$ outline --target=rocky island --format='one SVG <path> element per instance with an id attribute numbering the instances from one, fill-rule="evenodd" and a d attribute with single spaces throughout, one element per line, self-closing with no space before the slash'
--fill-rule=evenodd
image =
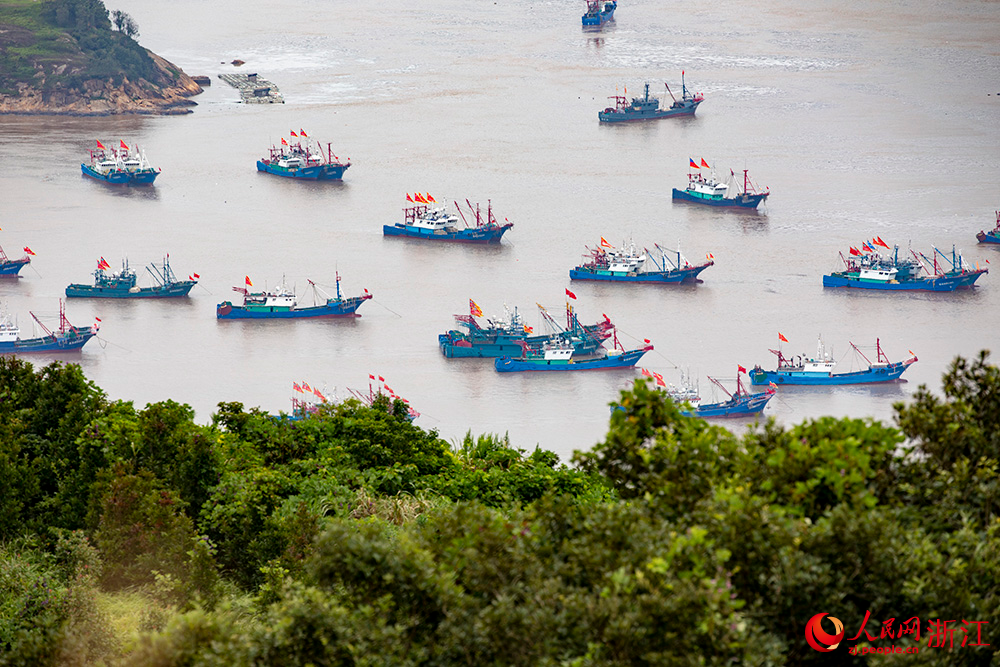
<path id="1" fill-rule="evenodd" d="M 190 97 L 203 91 L 201 87 L 175 65 L 142 47 L 135 41 L 139 28 L 129 15 L 120 11 L 109 12 L 101 0 L 0 0 L 0 114 L 114 115 L 119 114 L 183 114 L 196 104 Z"/>

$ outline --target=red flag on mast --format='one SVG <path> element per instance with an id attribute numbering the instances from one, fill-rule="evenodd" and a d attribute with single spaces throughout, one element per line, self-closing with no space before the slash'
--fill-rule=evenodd
<path id="1" fill-rule="evenodd" d="M 299 133 L 301 137 L 305 137 L 308 138 L 307 135 L 304 130 L 300 129 L 300 133 Z"/>
<path id="2" fill-rule="evenodd" d="M 701 158 L 701 167 L 710 168 L 709 164 L 706 162 L 704 158 Z"/>
<path id="3" fill-rule="evenodd" d="M 252 287 L 254 285 L 249 277 L 250 276 L 245 276 L 245 284 L 248 286 Z"/>
<path id="4" fill-rule="evenodd" d="M 600 243 L 601 247 L 612 248 L 613 248 L 613 245 L 611 244 L 602 236 L 601 238 L 601 242 Z"/>
<path id="5" fill-rule="evenodd" d="M 26 254 L 34 256 L 36 255 L 29 247 L 25 246 L 23 250 Z"/>
<path id="6" fill-rule="evenodd" d="M 298 137 L 298 136 L 295 131 L 291 131 L 290 129 L 290 136 L 294 137 Z"/>
<path id="7" fill-rule="evenodd" d="M 747 369 L 743 367 L 744 366 L 738 364 L 738 372 L 741 373 L 747 373 Z"/>
<path id="8" fill-rule="evenodd" d="M 577 299 L 576 295 L 567 288 L 565 290 L 567 296 L 572 299 L 576 300 Z"/>
<path id="9" fill-rule="evenodd" d="M 698 169 L 700 168 L 698 164 L 691 158 L 689 158 L 689 167 L 691 168 Z"/>
<path id="10" fill-rule="evenodd" d="M 129 150 L 129 148 L 122 139 L 121 141 L 120 139 L 120 147 L 125 150 Z"/>
<path id="11" fill-rule="evenodd" d="M 411 197 L 409 193 L 407 193 L 406 196 L 406 200 L 412 203 L 413 203 L 414 200 Z"/>
<path id="12" fill-rule="evenodd" d="M 778 335 L 779 340 L 783 342 L 788 342 L 788 339 L 785 337 L 779 332 Z"/>
<path id="13" fill-rule="evenodd" d="M 104 145 L 98 140 L 96 140 L 97 145 L 99 149 L 104 150 L 106 150 Z"/>

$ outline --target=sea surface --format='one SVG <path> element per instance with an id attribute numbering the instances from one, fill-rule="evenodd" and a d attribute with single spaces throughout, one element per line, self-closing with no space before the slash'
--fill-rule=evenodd
<path id="1" fill-rule="evenodd" d="M 516 447 L 547 447 L 564 457 L 604 439 L 611 402 L 638 372 L 497 374 L 490 360 L 445 360 L 435 340 L 474 299 L 489 318 L 515 306 L 536 331 L 544 330 L 536 302 L 561 319 L 567 286 L 584 323 L 610 315 L 626 348 L 649 338 L 656 347 L 641 363 L 676 383 L 681 369 L 698 379 L 705 402 L 721 399 L 707 375 L 733 389 L 737 366 L 774 368 L 778 332 L 784 353 L 812 353 L 821 334 L 844 372 L 860 366 L 850 341 L 872 358 L 876 338 L 893 361 L 917 354 L 904 383 L 870 387 L 782 388 L 764 413 L 787 425 L 824 415 L 892 419 L 894 402 L 907 400 L 921 383 L 936 389 L 952 358 L 1000 346 L 1000 247 L 977 247 L 975 233 L 993 226 L 1000 196 L 1000 3 L 981 1 L 688 2 L 625 0 L 603 32 L 581 30 L 584 2 L 430 0 L 419 2 L 116 0 L 139 24 L 141 43 L 187 71 L 213 77 L 190 115 L 175 117 L 0 117 L 0 245 L 13 257 L 26 245 L 37 253 L 20 280 L 0 281 L 0 298 L 30 336 L 33 312 L 52 327 L 66 284 L 86 281 L 102 255 L 116 269 L 125 257 L 149 285 L 143 266 L 168 254 L 177 275 L 201 274 L 189 299 L 161 301 L 70 300 L 66 313 L 79 326 L 101 317 L 100 340 L 59 359 L 76 362 L 112 398 L 145 403 L 169 399 L 189 404 L 206 423 L 221 400 L 288 412 L 295 381 L 344 397 L 348 386 L 367 391 L 369 374 L 380 375 L 422 414 L 416 423 L 452 441 L 471 433 L 508 433 Z M 972 291 L 948 294 L 825 291 L 820 277 L 842 265 L 838 253 L 873 236 L 930 253 L 932 245 L 992 269 Z M 693 263 L 712 252 L 716 262 L 693 287 L 569 283 L 568 272 L 602 238 L 680 248 Z M 214 308 L 249 276 L 257 287 L 288 281 L 309 304 L 309 278 L 331 293 L 339 271 L 345 295 L 373 292 L 355 320 L 217 322 Z M 469 247 L 382 238 L 381 225 L 401 221 L 406 194 L 419 191 L 446 202 L 478 202 L 515 224 L 499 247 Z M 720 211 L 671 203 L 671 189 L 686 184 L 689 158 L 704 159 L 721 175 L 743 170 L 773 193 L 759 213 Z M 299 183 L 255 172 L 255 160 L 300 128 L 353 164 L 342 183 Z M 695 117 L 606 127 L 596 119 L 612 95 L 679 90 L 682 69 L 689 89 L 706 95 Z M 138 143 L 162 173 L 153 188 L 122 189 L 84 178 L 78 166 L 95 142 L 116 143 Z M 286 104 L 245 106 L 218 73 L 255 72 L 279 85 Z"/>

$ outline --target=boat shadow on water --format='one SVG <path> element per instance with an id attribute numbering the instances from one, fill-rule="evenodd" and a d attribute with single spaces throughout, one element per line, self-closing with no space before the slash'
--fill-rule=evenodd
<path id="1" fill-rule="evenodd" d="M 140 200 L 159 200 L 160 194 L 155 185 L 137 185 L 133 186 L 124 184 L 114 184 L 110 185 L 96 180 L 85 175 L 81 175 L 81 179 L 85 180 L 93 184 L 95 188 L 107 191 L 112 196 L 124 198 L 132 198 Z"/>

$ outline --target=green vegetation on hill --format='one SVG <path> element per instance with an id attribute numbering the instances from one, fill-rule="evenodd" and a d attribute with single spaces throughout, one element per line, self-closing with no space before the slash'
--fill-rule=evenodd
<path id="1" fill-rule="evenodd" d="M 452 446 L 406 421 L 404 405 L 381 402 L 370 408 L 351 401 L 300 420 L 276 418 L 236 403 L 221 403 L 211 425 L 196 425 L 191 408 L 167 400 L 138 410 L 129 402 L 111 401 L 72 364 L 36 369 L 18 359 L 0 358 L 0 665 L 751 665 L 886 664 L 896 656 L 849 656 L 846 639 L 834 654 L 817 653 L 804 642 L 805 623 L 821 611 L 842 620 L 849 641 L 870 611 L 865 645 L 921 648 L 898 659 L 914 665 L 993 665 L 1000 655 L 1000 375 L 984 354 L 972 362 L 958 358 L 945 377 L 943 397 L 920 388 L 911 404 L 896 406 L 898 429 L 870 420 L 824 418 L 785 428 L 770 422 L 739 436 L 688 416 L 642 381 L 621 396 L 605 441 L 563 466 L 552 452 L 518 450 L 504 437 L 470 435 Z M 937 647 L 930 622 L 953 620 L 952 649 Z M 921 637 L 897 636 L 898 623 L 921 618 Z M 982 643 L 964 631 L 961 620 L 982 622 Z M 891 637 L 879 638 L 888 620 L 896 620 Z"/>
<path id="2" fill-rule="evenodd" d="M 92 80 L 110 81 L 119 86 L 126 76 L 132 82 L 143 80 L 160 85 L 166 84 L 148 53 L 128 33 L 138 35 L 130 18 L 125 15 L 118 23 L 124 30 L 114 30 L 106 6 L 99 0 L 0 0 L 0 92 L 14 94 L 19 83 L 32 85 L 48 93 L 59 91 L 84 91 L 86 82 Z"/>

